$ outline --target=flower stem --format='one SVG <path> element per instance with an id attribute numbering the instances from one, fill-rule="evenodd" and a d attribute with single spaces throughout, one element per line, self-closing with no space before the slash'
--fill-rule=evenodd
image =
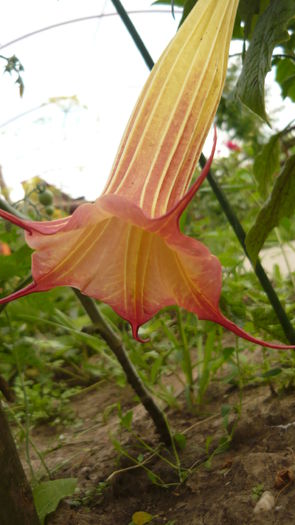
<path id="1" fill-rule="evenodd" d="M 186 378 L 186 396 L 188 405 L 191 410 L 194 403 L 193 386 L 193 372 L 190 351 L 182 320 L 181 312 L 178 306 L 176 308 L 176 312 L 178 328 L 181 341 L 182 364 L 182 368 Z"/>
<path id="2" fill-rule="evenodd" d="M 155 424 L 156 429 L 162 441 L 167 445 L 171 445 L 172 439 L 169 427 L 165 415 L 155 402 L 138 375 L 136 369 L 130 361 L 125 348 L 121 340 L 118 336 L 112 329 L 101 314 L 94 301 L 90 298 L 84 295 L 78 290 L 73 288 L 76 295 L 92 322 L 95 326 L 100 336 L 105 340 L 109 347 L 115 355 L 122 367 L 126 375 L 128 381 L 136 393 Z"/>
<path id="3" fill-rule="evenodd" d="M 255 273 L 273 308 L 281 325 L 287 339 L 291 344 L 295 344 L 295 331 L 291 324 L 283 307 L 259 260 L 254 268 Z M 209 183 L 220 205 L 235 233 L 246 255 L 251 262 L 245 246 L 245 240 L 246 234 L 234 211 L 214 176 L 211 170 L 209 170 L 207 177 Z M 137 31 L 130 19 L 126 11 L 119 0 L 111 0 L 126 27 L 134 42 L 149 68 L 152 69 L 154 62 L 148 63 L 145 58 L 148 52 Z M 206 161 L 205 155 L 201 154 L 199 161 L 202 168 L 204 168 Z"/>
<path id="4" fill-rule="evenodd" d="M 0 198 L 0 209 L 1 209 L 10 213 L 20 218 L 21 219 L 28 220 L 29 218 L 25 215 L 23 214 L 14 207 L 7 202 L 7 200 L 5 200 L 2 198 Z"/>
<path id="5" fill-rule="evenodd" d="M 123 6 L 119 0 L 111 0 L 117 12 L 127 29 L 133 40 L 135 44 L 139 50 L 148 68 L 151 69 L 153 68 L 154 64 L 153 60 L 150 55 L 141 38 L 139 34 L 135 28 L 128 14 Z"/>

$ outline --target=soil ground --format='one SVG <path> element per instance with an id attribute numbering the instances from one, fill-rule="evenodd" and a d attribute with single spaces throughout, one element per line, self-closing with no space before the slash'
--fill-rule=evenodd
<path id="1" fill-rule="evenodd" d="M 78 479 L 79 492 L 72 498 L 65 499 L 47 520 L 47 525 L 129 525 L 135 512 L 143 511 L 155 516 L 151 523 L 155 525 L 290 525 L 295 524 L 295 484 L 293 480 L 295 469 L 295 393 L 277 397 L 267 386 L 244 389 L 241 416 L 236 426 L 231 445 L 229 449 L 212 457 L 211 466 L 205 464 L 207 446 L 211 438 L 210 449 L 214 449 L 225 434 L 224 420 L 221 416 L 221 404 L 235 406 L 239 398 L 237 390 L 230 390 L 224 386 L 211 388 L 201 413 L 193 415 L 187 411 L 185 400 L 180 395 L 178 409 L 166 411 L 172 430 L 186 435 L 186 447 L 179 453 L 183 471 L 190 474 L 184 483 L 179 483 L 175 470 L 152 452 L 138 447 L 138 443 L 132 434 L 120 428 L 118 416 L 110 407 L 119 400 L 124 410 L 133 410 L 133 429 L 155 451 L 159 443 L 152 424 L 143 408 L 135 402 L 133 394 L 128 387 L 121 388 L 113 384 L 104 383 L 96 390 L 76 397 L 72 404 L 75 416 L 73 425 L 57 429 L 46 426 L 35 429 L 31 438 L 44 454 L 45 459 L 55 478 L 74 477 Z M 134 463 L 125 457 L 120 457 L 112 442 L 111 436 L 116 438 L 124 450 L 135 457 L 141 452 L 145 466 L 164 480 L 166 484 L 173 484 L 168 488 L 158 486 L 150 480 L 143 468 L 134 468 Z M 258 497 L 265 490 L 271 491 L 275 499 L 274 509 L 257 514 L 253 512 Z M 163 456 L 174 461 L 172 452 L 162 450 Z M 33 467 L 38 471 L 40 464 L 38 458 L 33 458 Z M 229 426 L 234 424 L 234 419 L 230 419 Z"/>

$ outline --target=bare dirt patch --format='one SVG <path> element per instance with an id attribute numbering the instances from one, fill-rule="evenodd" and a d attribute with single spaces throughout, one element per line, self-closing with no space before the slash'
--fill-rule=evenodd
<path id="1" fill-rule="evenodd" d="M 65 500 L 47 520 L 48 525 L 130 525 L 134 511 L 146 511 L 155 517 L 151 523 L 158 525 L 271 525 L 278 524 L 291 525 L 295 523 L 295 481 L 282 474 L 295 466 L 295 393 L 275 397 L 266 386 L 244 389 L 242 414 L 236 426 L 231 445 L 227 450 L 212 457 L 211 465 L 206 464 L 206 449 L 210 440 L 210 451 L 217 447 L 225 433 L 224 422 L 220 409 L 221 405 L 235 406 L 238 398 L 238 392 L 213 388 L 200 414 L 194 416 L 188 412 L 184 402 L 180 398 L 181 410 L 167 411 L 172 430 L 186 435 L 186 446 L 179 454 L 183 472 L 190 473 L 184 483 L 178 483 L 176 471 L 156 455 L 138 447 L 138 443 L 130 433 L 120 428 L 117 412 L 107 409 L 119 400 L 124 410 L 133 409 L 133 428 L 154 451 L 159 444 L 152 425 L 143 408 L 134 401 L 134 395 L 128 387 L 123 389 L 105 382 L 98 390 L 76 397 L 72 404 L 76 417 L 72 426 L 49 431 L 47 426 L 36 429 L 32 436 L 35 443 L 43 453 L 49 468 L 55 472 L 54 477 L 78 477 L 79 494 L 70 499 Z M 120 458 L 111 441 L 111 434 L 119 441 L 124 450 L 135 457 L 142 453 L 142 461 L 150 457 L 145 466 L 171 486 L 166 488 L 157 485 L 150 480 L 143 468 L 134 468 L 134 463 L 125 457 Z M 275 505 L 272 510 L 258 514 L 253 512 L 258 497 L 265 490 L 271 491 L 275 499 Z M 41 469 L 39 459 L 35 457 L 32 464 L 36 470 Z M 163 456 L 174 461 L 173 453 L 163 450 Z M 236 419 L 233 415 L 228 422 L 229 427 L 235 424 Z M 283 478 L 281 484 L 277 482 L 280 474 Z"/>

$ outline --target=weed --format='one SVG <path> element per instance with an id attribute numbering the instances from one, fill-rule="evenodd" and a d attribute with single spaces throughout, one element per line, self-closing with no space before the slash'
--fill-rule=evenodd
<path id="1" fill-rule="evenodd" d="M 262 495 L 265 489 L 263 483 L 258 483 L 257 485 L 252 488 L 252 497 L 253 501 L 258 501 Z"/>

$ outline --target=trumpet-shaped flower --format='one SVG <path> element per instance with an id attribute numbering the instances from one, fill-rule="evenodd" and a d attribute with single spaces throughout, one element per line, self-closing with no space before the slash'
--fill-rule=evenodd
<path id="1" fill-rule="evenodd" d="M 240 336 L 253 342 L 276 348 L 282 346 L 263 342 L 249 335 L 224 316 L 218 306 L 221 290 L 221 265 L 203 244 L 182 234 L 179 229 L 179 218 L 205 178 L 213 157 L 213 151 L 204 171 L 190 188 L 191 180 L 206 136 L 211 125 L 220 99 L 225 79 L 228 52 L 238 0 L 198 0 L 197 4 L 154 68 L 139 98 L 124 135 L 109 179 L 102 195 L 95 203 L 82 205 L 69 217 L 48 222 L 24 221 L 4 211 L 0 211 L 2 217 L 25 229 L 27 244 L 35 250 L 32 257 L 32 269 L 33 281 L 29 286 L 2 299 L 3 303 L 33 292 L 47 291 L 53 287 L 66 285 L 76 287 L 84 293 L 107 303 L 121 316 L 130 322 L 135 337 L 139 339 L 138 328 L 165 306 L 177 304 L 196 314 L 199 318 L 216 322 Z"/>

